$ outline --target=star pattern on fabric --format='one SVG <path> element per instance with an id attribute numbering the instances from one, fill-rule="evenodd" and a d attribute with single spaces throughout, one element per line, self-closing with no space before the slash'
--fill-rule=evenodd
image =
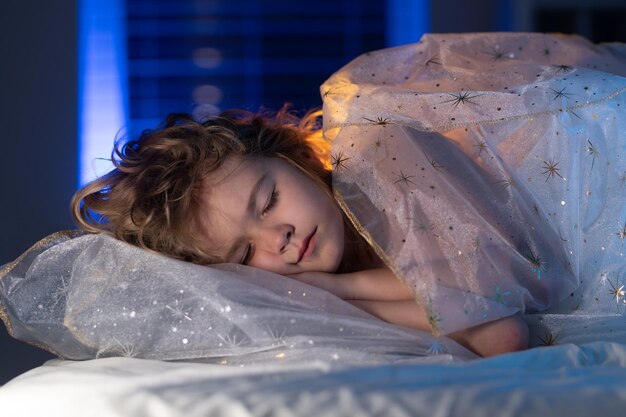
<path id="1" fill-rule="evenodd" d="M 364 119 L 375 125 L 378 125 L 385 126 L 389 124 L 392 124 L 392 122 L 389 118 L 385 118 L 379 117 L 375 119 L 371 119 L 367 118 L 364 117 Z"/>
<path id="2" fill-rule="evenodd" d="M 51 308 L 55 309 L 61 301 L 65 301 L 70 290 L 70 286 L 67 281 L 65 276 L 61 276 L 61 285 L 56 288 L 50 295 L 50 296 L 53 301 Z"/>
<path id="3" fill-rule="evenodd" d="M 139 351 L 135 344 L 129 342 L 125 343 L 120 342 L 117 338 L 112 338 L 115 343 L 113 346 L 109 346 L 104 352 L 98 354 L 98 356 L 119 356 L 127 358 L 133 358 L 139 355 Z"/>
<path id="4" fill-rule="evenodd" d="M 420 223 L 419 223 L 416 229 L 416 230 L 421 232 L 423 233 L 427 233 L 433 230 L 434 226 L 434 224 L 430 223 L 422 222 Z"/>
<path id="5" fill-rule="evenodd" d="M 477 141 L 479 142 L 475 145 L 473 145 L 475 149 L 476 147 L 477 149 L 477 156 L 480 156 L 482 152 L 486 150 L 487 149 L 487 145 L 485 141 Z"/>
<path id="6" fill-rule="evenodd" d="M 394 179 L 394 184 L 401 183 L 402 183 L 408 186 L 410 184 L 416 185 L 411 179 L 411 178 L 415 178 L 415 176 L 405 174 L 401 169 L 399 174 L 397 174 L 395 181 Z"/>
<path id="7" fill-rule="evenodd" d="M 382 146 L 382 140 L 379 133 L 379 135 L 378 137 L 371 146 L 371 147 L 369 148 L 374 150 L 374 152 L 378 152 L 378 151 Z"/>
<path id="8" fill-rule="evenodd" d="M 544 270 L 545 268 L 546 262 L 542 260 L 540 256 L 533 253 L 530 254 L 529 258 L 530 262 L 535 266 L 533 267 Z"/>
<path id="9" fill-rule="evenodd" d="M 425 221 L 422 221 L 416 225 L 414 229 L 414 231 L 416 231 L 426 235 L 431 235 L 431 233 L 434 237 L 438 237 L 438 235 L 432 232 L 434 231 L 435 226 L 433 223 L 429 223 Z"/>
<path id="10" fill-rule="evenodd" d="M 565 65 L 553 65 L 551 66 L 555 73 L 559 73 L 562 72 L 566 73 L 570 71 L 572 68 L 571 66 Z"/>
<path id="11" fill-rule="evenodd" d="M 556 333 L 553 334 L 550 330 L 546 329 L 545 328 L 544 335 L 545 336 L 538 336 L 540 343 L 541 346 L 553 346 L 557 344 L 559 337 L 560 336 Z"/>
<path id="12" fill-rule="evenodd" d="M 623 225 L 620 225 L 620 230 L 614 234 L 617 235 L 621 240 L 623 245 L 625 238 L 626 240 L 626 223 L 625 221 Z"/>
<path id="13" fill-rule="evenodd" d="M 173 306 L 167 305 L 164 307 L 170 312 L 171 316 L 181 321 L 181 323 L 183 319 L 185 320 L 192 321 L 192 318 L 177 298 L 173 304 Z"/>
<path id="14" fill-rule="evenodd" d="M 443 103 L 453 103 L 453 107 L 456 108 L 460 104 L 478 104 L 472 100 L 481 95 L 479 94 L 472 94 L 471 92 L 463 91 L 465 92 L 453 93 L 448 93 L 448 95 L 454 97 L 451 99 L 443 101 Z"/>
<path id="15" fill-rule="evenodd" d="M 477 56 L 485 69 L 479 89 L 463 83 L 463 77 L 457 74 L 440 73 L 438 66 L 426 71 L 431 78 L 418 87 L 405 77 L 406 83 L 399 87 L 397 97 L 417 96 L 414 109 L 403 101 L 407 113 L 424 114 L 438 113 L 437 122 L 423 126 L 395 116 L 397 101 L 387 103 L 390 112 L 371 112 L 359 115 L 356 123 L 371 129 L 366 142 L 354 150 L 372 158 L 375 152 L 382 147 L 375 160 L 388 165 L 380 168 L 395 187 L 388 188 L 390 192 L 404 191 L 416 198 L 429 198 L 429 210 L 435 210 L 443 204 L 440 199 L 451 188 L 437 185 L 437 192 L 427 191 L 432 180 L 445 180 L 447 175 L 453 176 L 454 162 L 448 155 L 431 152 L 426 144 L 413 148 L 424 154 L 412 161 L 401 152 L 405 151 L 402 134 L 392 140 L 388 138 L 397 125 L 416 128 L 424 138 L 433 133 L 432 137 L 448 129 L 455 129 L 453 134 L 442 138 L 453 143 L 462 140 L 463 152 L 474 162 L 485 166 L 486 179 L 492 191 L 501 196 L 515 191 L 520 187 L 538 192 L 537 204 L 522 197 L 521 214 L 528 219 L 528 234 L 538 233 L 550 223 L 554 244 L 576 257 L 577 240 L 582 228 L 571 215 L 578 203 L 589 204 L 591 191 L 597 195 L 596 183 L 570 173 L 572 155 L 578 159 L 582 156 L 588 178 L 590 167 L 595 177 L 599 171 L 595 171 L 596 159 L 600 171 L 609 160 L 614 171 L 610 185 L 612 193 L 626 182 L 626 169 L 611 151 L 607 154 L 604 134 L 586 133 L 581 124 L 591 119 L 591 112 L 596 111 L 600 120 L 609 115 L 583 103 L 595 92 L 597 100 L 608 92 L 597 86 L 601 85 L 600 75 L 595 75 L 590 71 L 580 71 L 569 65 L 556 65 L 570 62 L 566 45 L 539 38 L 531 44 L 513 44 L 493 39 L 491 43 L 483 44 L 464 55 L 459 51 L 459 63 L 466 62 L 473 71 Z M 492 98 L 482 91 L 507 92 L 522 98 L 504 96 L 508 100 L 518 100 L 528 105 L 528 113 L 520 116 L 529 122 L 530 131 L 507 147 L 501 144 L 499 135 L 509 137 L 509 132 L 493 128 L 480 117 L 464 120 L 461 126 L 458 115 L 452 124 L 450 116 L 481 108 L 495 120 L 506 124 L 515 110 L 498 103 L 490 105 Z M 515 247 L 527 260 L 523 272 L 527 283 L 532 280 L 536 284 L 556 282 L 559 264 L 549 251 L 528 241 L 534 252 Z M 459 231 L 448 232 L 448 220 L 431 218 L 431 212 L 423 208 L 412 212 L 414 219 L 405 223 L 420 243 L 428 244 L 433 232 L 442 234 L 432 244 L 447 239 L 453 240 L 452 234 Z M 611 242 L 613 247 L 607 246 L 607 253 L 616 248 L 615 258 L 619 260 L 620 242 L 626 241 L 626 217 L 609 216 L 602 219 L 600 236 L 588 234 L 587 248 L 596 247 L 596 238 Z M 498 304 L 514 306 L 518 303 L 518 287 L 508 284 L 508 277 L 501 276 L 489 287 L 484 297 L 490 300 L 492 308 L 500 308 Z M 465 255 L 477 258 L 489 254 L 491 236 L 481 231 L 469 236 L 460 247 Z M 426 69 L 421 65 L 447 65 L 443 51 L 439 56 L 424 49 L 415 71 Z M 509 173 L 496 173 L 501 153 L 507 157 L 523 159 L 520 166 L 514 166 Z M 536 67 L 506 68 L 512 58 L 537 63 Z M 566 127 L 558 126 L 543 118 L 543 113 L 560 117 Z M 355 159 L 349 167 L 356 170 L 357 161 L 361 162 L 361 154 L 350 152 L 349 141 L 344 149 Z M 514 70 L 527 84 L 506 84 Z M 445 327 L 449 318 L 445 309 L 437 310 L 442 319 L 440 326 Z M 422 87 L 432 95 L 427 102 L 418 96 Z M 456 256 L 456 246 L 444 248 L 445 256 Z M 601 291 L 605 304 L 613 304 L 605 292 L 610 288 L 608 284 Z M 551 334 L 543 339 L 545 345 L 553 345 L 557 337 Z M 575 147 L 567 147 L 562 142 L 576 136 Z M 393 71 L 389 63 L 378 60 L 375 64 Z M 618 294 L 620 304 L 626 298 L 624 285 Z M 376 128 L 388 124 L 390 117 L 395 125 L 385 129 Z M 427 316 L 436 325 L 437 314 Z M 433 299 L 434 307 L 439 308 L 440 299 Z M 511 231 L 515 239 L 523 239 L 518 233 Z M 492 70 L 493 78 L 486 78 L 487 72 Z M 585 84 L 589 86 L 590 91 L 582 91 Z M 400 154 L 399 162 L 391 161 Z M 435 175 L 429 165 L 440 175 Z"/>
<path id="16" fill-rule="evenodd" d="M 619 279 L 617 280 L 615 285 L 610 279 L 608 281 L 611 288 L 609 291 L 609 293 L 616 301 L 617 306 L 619 307 L 620 301 L 622 298 L 626 296 L 626 292 L 624 289 L 624 285 L 619 286 Z"/>
<path id="17" fill-rule="evenodd" d="M 267 333 L 271 340 L 273 346 L 281 346 L 286 344 L 285 339 L 285 332 L 284 330 L 280 331 L 272 328 L 273 327 L 268 326 L 267 329 Z"/>
<path id="18" fill-rule="evenodd" d="M 440 172 L 441 172 L 443 168 L 437 161 L 433 159 L 429 159 L 429 162 L 431 166 L 435 171 Z"/>
<path id="19" fill-rule="evenodd" d="M 330 88 L 326 90 L 323 93 L 323 98 L 327 98 L 330 95 L 335 94 L 332 88 Z"/>
<path id="20" fill-rule="evenodd" d="M 554 101 L 560 98 L 567 98 L 573 94 L 565 92 L 566 88 L 565 86 L 564 88 L 563 88 L 559 90 L 549 88 L 552 92 L 554 96 L 553 99 Z"/>
<path id="21" fill-rule="evenodd" d="M 504 297 L 511 294 L 511 292 L 509 291 L 502 292 L 499 287 L 496 287 L 495 295 L 491 298 L 495 301 L 503 305 L 507 305 L 507 303 L 504 299 Z"/>
<path id="22" fill-rule="evenodd" d="M 534 253 L 534 251 L 530 250 L 530 254 L 528 257 L 528 259 L 533 266 L 532 271 L 536 273 L 539 281 L 541 278 L 541 272 L 546 270 L 547 268 L 547 262 L 543 260 L 543 258 L 538 254 Z"/>
<path id="23" fill-rule="evenodd" d="M 566 110 L 577 118 L 580 119 L 582 119 L 580 115 L 579 115 L 572 109 L 571 109 Z"/>
<path id="24" fill-rule="evenodd" d="M 539 209 L 537 205 L 538 204 L 533 204 L 533 213 L 538 216 L 539 214 Z"/>
<path id="25" fill-rule="evenodd" d="M 543 165 L 544 171 L 542 174 L 547 174 L 547 176 L 545 182 L 547 182 L 549 178 L 550 179 L 557 176 L 561 178 L 561 179 L 565 179 L 559 172 L 559 168 L 557 168 L 559 162 L 553 158 L 548 161 L 543 161 L 544 167 Z"/>
<path id="26" fill-rule="evenodd" d="M 331 163 L 334 170 L 338 171 L 341 169 L 347 169 L 347 164 L 346 166 L 347 161 L 352 158 L 344 156 L 343 151 L 339 151 L 336 155 L 331 153 L 331 158 L 332 162 Z"/>
<path id="27" fill-rule="evenodd" d="M 499 185 L 502 189 L 506 189 L 510 187 L 512 185 L 512 181 L 508 179 L 503 179 L 505 180 L 496 181 L 495 184 Z"/>
<path id="28" fill-rule="evenodd" d="M 447 351 L 444 345 L 438 341 L 437 340 L 433 340 L 427 350 L 427 354 L 432 355 L 437 355 L 446 353 Z"/>
<path id="29" fill-rule="evenodd" d="M 487 53 L 492 59 L 494 61 L 499 61 L 503 60 L 508 57 L 507 56 L 506 52 L 502 49 L 499 47 L 492 47 Z"/>
<path id="30" fill-rule="evenodd" d="M 222 341 L 221 345 L 225 344 L 228 347 L 234 349 L 238 348 L 242 346 L 246 343 L 247 340 L 245 336 L 240 338 L 239 339 L 237 334 L 228 334 L 224 336 L 220 334 L 218 334 L 218 336 Z"/>
<path id="31" fill-rule="evenodd" d="M 436 54 L 426 61 L 424 65 L 427 66 L 431 64 L 437 65 L 441 65 L 441 63 L 439 61 L 439 56 Z"/>
<path id="32" fill-rule="evenodd" d="M 586 147 L 586 151 L 592 158 L 592 165 L 591 169 L 593 170 L 593 169 L 595 162 L 596 156 L 598 155 L 598 151 L 597 149 L 589 139 L 587 139 L 588 146 Z"/>

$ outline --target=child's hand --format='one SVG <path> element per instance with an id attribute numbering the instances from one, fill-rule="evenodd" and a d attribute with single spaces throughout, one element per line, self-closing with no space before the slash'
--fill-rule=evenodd
<path id="1" fill-rule="evenodd" d="M 366 270 L 343 274 L 336 274 L 320 272 L 307 272 L 299 274 L 291 275 L 291 277 L 302 282 L 324 289 L 343 299 L 352 300 L 378 300 L 382 301 L 403 300 L 413 300 L 414 296 L 407 287 L 386 268 Z"/>
<path id="2" fill-rule="evenodd" d="M 426 313 L 416 302 L 412 294 L 407 287 L 386 268 L 382 268 L 343 274 L 337 274 L 318 272 L 307 272 L 290 276 L 302 282 L 324 289 L 379 318 L 388 322 L 425 331 L 432 331 Z M 447 335 L 481 356 L 491 356 L 527 348 L 528 342 L 528 329 L 524 321 L 516 316 L 510 316 Z"/>
<path id="3" fill-rule="evenodd" d="M 351 294 L 351 278 L 346 275 L 350 274 L 337 274 L 321 272 L 304 272 L 298 274 L 290 275 L 290 277 L 301 282 L 323 289 L 342 299 L 349 299 Z"/>

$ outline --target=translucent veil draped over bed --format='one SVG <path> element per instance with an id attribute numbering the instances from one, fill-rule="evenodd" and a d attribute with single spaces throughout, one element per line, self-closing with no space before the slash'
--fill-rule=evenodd
<path id="1" fill-rule="evenodd" d="M 14 337 L 49 350 L 63 358 L 79 360 L 112 356 L 120 356 L 170 360 L 201 360 L 213 363 L 236 365 L 272 362 L 285 363 L 320 361 L 330 363 L 354 364 L 409 361 L 446 362 L 476 356 L 454 342 L 419 331 L 385 323 L 327 292 L 289 278 L 246 266 L 231 264 L 201 266 L 176 260 L 129 245 L 106 235 L 82 235 L 76 232 L 60 232 L 40 241 L 13 263 L 5 265 L 0 271 L 0 316 Z"/>
<path id="2" fill-rule="evenodd" d="M 588 312 L 616 312 L 621 306 L 621 286 L 626 280 L 625 244 L 626 234 L 626 78 L 626 49 L 623 44 L 595 45 L 580 37 L 539 34 L 496 33 L 457 35 L 425 35 L 419 43 L 363 54 L 333 75 L 322 87 L 325 136 L 332 140 L 333 183 L 337 198 L 359 228 L 395 273 L 414 290 L 418 302 L 425 306 L 434 331 L 446 333 L 521 311 L 541 311 L 568 298 L 562 309 Z"/>
<path id="3" fill-rule="evenodd" d="M 417 302 L 426 307 L 434 332 L 443 334 L 522 311 L 531 312 L 548 308 L 580 314 L 620 315 L 624 307 L 626 218 L 625 95 L 626 51 L 622 45 L 594 45 L 580 38 L 538 34 L 474 34 L 466 35 L 427 35 L 417 44 L 365 54 L 334 74 L 323 86 L 325 135 L 333 141 L 332 159 L 335 193 L 339 203 L 393 271 L 414 291 Z M 67 359 L 83 359 L 116 355 L 178 360 L 203 359 L 212 362 L 243 365 L 260 361 L 324 361 L 354 363 L 471 358 L 475 356 L 449 339 L 385 323 L 324 291 L 275 274 L 237 265 L 197 266 L 132 247 L 107 236 L 60 233 L 42 240 L 18 259 L 0 269 L 0 316 L 13 336 L 48 349 Z M 450 353 L 427 359 L 431 353 Z"/>

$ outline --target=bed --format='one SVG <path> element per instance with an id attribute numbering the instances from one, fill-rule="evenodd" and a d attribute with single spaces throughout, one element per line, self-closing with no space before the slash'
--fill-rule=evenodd
<path id="1" fill-rule="evenodd" d="M 151 310 L 154 300 L 150 297 L 142 307 L 135 295 L 161 282 L 160 294 L 168 294 L 170 282 L 163 266 L 176 261 L 138 249 L 106 236 L 61 233 L 44 240 L 27 252 L 1 281 L 4 295 L 11 285 L 14 304 L 3 302 L 5 316 L 10 314 L 12 334 L 67 358 L 49 361 L 0 387 L 0 404 L 4 415 L 17 416 L 212 416 L 452 416 L 515 415 L 622 416 L 626 405 L 626 327 L 620 310 L 610 314 L 544 313 L 524 316 L 531 330 L 532 349 L 482 360 L 450 339 L 386 323 L 323 291 L 296 281 L 267 275 L 261 271 L 240 271 L 219 285 L 210 268 L 181 263 L 186 279 L 172 287 L 172 294 L 189 293 L 175 312 L 177 296 L 159 309 Z M 141 273 L 121 286 L 114 271 L 121 265 L 125 271 L 133 261 Z M 128 296 L 122 303 L 134 301 L 134 309 L 121 307 L 112 297 L 121 287 Z M 102 273 L 89 275 L 94 279 L 71 279 L 86 273 L 85 267 L 94 267 Z M 200 314 L 211 309 L 220 313 L 210 321 L 200 319 Z M 136 335 L 138 330 L 152 329 L 145 344 Z M 212 292 L 212 304 L 190 294 Z M 203 338 L 193 341 L 189 334 L 204 328 Z M 54 315 L 57 306 L 77 314 Z M 5 278 L 26 275 L 20 285 Z M 73 252 L 72 269 L 61 268 Z M 246 284 L 249 290 L 243 301 L 237 298 Z M 80 307 L 86 305 L 101 314 L 88 314 Z M 94 258 L 80 265 L 86 254 L 99 260 L 94 266 Z M 269 304 L 281 302 L 280 307 L 267 309 Z M 93 297 L 94 285 L 101 297 Z M 37 259 L 47 267 L 39 269 Z M 58 276 L 48 272 L 64 270 Z"/>
<path id="2" fill-rule="evenodd" d="M 299 364 L 232 367 L 212 364 L 167 362 L 127 358 L 110 358 L 76 362 L 55 360 L 21 375 L 0 389 L 0 403 L 4 415 L 15 417 L 40 415 L 69 417 L 80 416 L 215 416 L 233 417 L 248 416 L 468 416 L 496 415 L 501 416 L 623 416 L 626 405 L 626 346 L 614 343 L 594 342 L 580 345 L 569 344 L 531 349 L 527 351 L 464 363 L 402 364 L 386 364 L 348 367 L 320 361 Z"/>

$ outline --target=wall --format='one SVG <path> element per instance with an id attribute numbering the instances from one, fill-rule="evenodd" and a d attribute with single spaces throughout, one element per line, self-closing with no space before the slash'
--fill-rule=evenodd
<path id="1" fill-rule="evenodd" d="M 0 36 L 2 40 L 2 64 L 0 68 L 1 98 L 0 129 L 0 265 L 11 261 L 35 242 L 51 232 L 72 227 L 67 205 L 75 188 L 77 167 L 76 158 L 77 106 L 76 67 L 76 0 L 47 1 L 21 0 L 3 2 L 0 20 Z M 6 382 L 8 378 L 35 366 L 53 356 L 10 338 L 0 325 L 0 383 Z"/>

